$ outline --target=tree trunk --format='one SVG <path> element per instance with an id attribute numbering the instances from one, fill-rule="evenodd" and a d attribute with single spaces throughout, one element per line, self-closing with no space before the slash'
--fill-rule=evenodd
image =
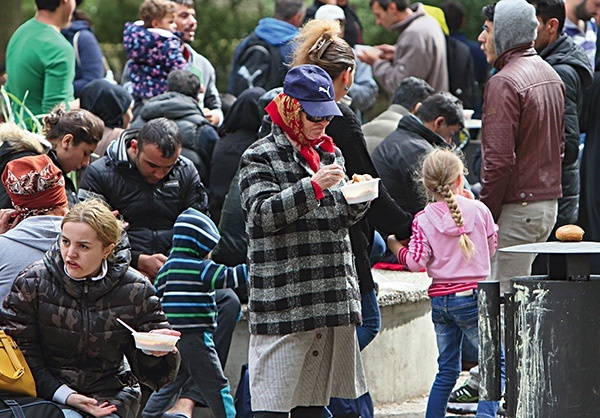
<path id="1" fill-rule="evenodd" d="M 10 38 L 15 30 L 22 22 L 22 0 L 2 0 L 2 10 L 0 13 L 0 32 L 0 62 L 5 63 L 5 58 L 6 48 Z"/>

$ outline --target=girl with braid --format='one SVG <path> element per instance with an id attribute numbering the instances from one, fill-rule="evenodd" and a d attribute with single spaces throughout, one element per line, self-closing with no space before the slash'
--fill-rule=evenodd
<path id="1" fill-rule="evenodd" d="M 432 308 L 432 314 L 438 347 L 438 372 L 430 392 L 426 414 L 427 418 L 445 417 L 448 398 L 461 372 L 461 344 L 464 337 L 478 348 L 478 330 L 477 283 L 486 279 L 490 272 L 490 259 L 497 247 L 497 229 L 490 211 L 484 204 L 463 195 L 464 165 L 460 158 L 450 150 L 436 148 L 427 154 L 422 165 L 422 179 L 427 195 L 435 200 L 414 216 L 412 235 L 407 248 L 393 236 L 388 237 L 388 246 L 398 257 L 400 263 L 405 265 L 412 271 L 418 271 L 424 268 L 433 280 L 428 290 Z M 488 410 L 497 406 L 481 401 L 477 409 Z"/>

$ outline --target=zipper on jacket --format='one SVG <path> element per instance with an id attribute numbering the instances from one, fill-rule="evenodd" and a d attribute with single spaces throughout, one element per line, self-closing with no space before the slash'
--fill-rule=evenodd
<path id="1" fill-rule="evenodd" d="M 90 336 L 89 335 L 90 331 L 89 322 L 90 315 L 89 314 L 88 298 L 89 294 L 89 281 L 92 279 L 86 278 L 83 284 L 83 288 L 81 301 L 82 311 L 82 327 L 83 345 L 81 353 L 82 353 L 82 363 L 85 363 L 86 354 L 88 350 Z M 79 385 L 82 386 L 84 382 L 83 381 L 84 374 L 82 373 L 79 377 Z"/>

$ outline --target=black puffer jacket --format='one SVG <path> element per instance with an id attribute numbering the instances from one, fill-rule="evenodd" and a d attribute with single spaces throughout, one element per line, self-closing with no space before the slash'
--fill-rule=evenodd
<path id="1" fill-rule="evenodd" d="M 129 267 L 130 253 L 126 241 L 120 245 L 108 263 L 108 273 L 100 280 L 74 280 L 66 275 L 59 247 L 60 236 L 56 244 L 45 254 L 44 259 L 31 264 L 17 277 L 0 313 L 0 319 L 4 329 L 18 342 L 34 375 L 38 396 L 50 400 L 61 385 L 65 384 L 79 393 L 117 405 L 117 415 L 123 418 L 134 418 L 139 406 L 139 391 L 138 380 L 156 389 L 172 381 L 176 376 L 180 354 L 169 354 L 160 358 L 144 354 L 135 348 L 133 336 L 115 320 L 121 318 L 137 330 L 142 332 L 169 327 L 152 284 L 139 273 Z M 125 354 L 131 368 L 130 372 L 122 359 Z"/>
<path id="2" fill-rule="evenodd" d="M 580 135 L 579 118 L 582 111 L 584 90 L 591 86 L 593 79 L 593 72 L 586 55 L 582 48 L 574 43 L 570 37 L 563 33 L 558 39 L 543 50 L 539 54 L 559 75 L 565 86 L 565 110 L 564 114 L 565 148 L 564 158 L 562 164 L 562 189 L 563 197 L 559 199 L 558 215 L 556 227 L 576 222 L 578 217 L 580 186 L 579 165 L 578 160 Z"/>
<path id="3" fill-rule="evenodd" d="M 129 224 L 128 231 L 132 249 L 132 266 L 137 268 L 137 262 L 140 254 L 168 253 L 171 247 L 172 228 L 178 215 L 186 209 L 192 207 L 206 213 L 208 208 L 208 197 L 197 171 L 191 161 L 184 157 L 179 157 L 169 174 L 156 184 L 149 184 L 129 159 L 127 152 L 131 141 L 137 134 L 137 130 L 127 130 L 108 147 L 106 156 L 94 162 L 87 168 L 79 188 L 79 197 L 83 199 L 96 195 L 106 200 L 113 210 L 117 210 Z"/>
<path id="4" fill-rule="evenodd" d="M 183 142 L 183 149 L 182 154 L 191 160 L 195 165 L 203 181 L 207 184 L 209 176 L 211 157 L 216 143 L 219 137 L 214 127 L 205 119 L 197 101 L 190 97 L 177 92 L 167 92 L 151 99 L 143 105 L 136 120 L 131 124 L 131 128 L 140 128 L 148 121 L 155 118 L 164 117 L 175 122 L 180 130 Z M 188 150 L 194 152 L 188 154 Z"/>

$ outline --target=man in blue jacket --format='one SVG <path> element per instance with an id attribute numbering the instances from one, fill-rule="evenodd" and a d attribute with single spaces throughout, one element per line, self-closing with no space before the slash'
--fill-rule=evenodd
<path id="1" fill-rule="evenodd" d="M 276 0 L 274 17 L 260 19 L 254 31 L 241 42 L 235 50 L 233 64 L 229 79 L 227 92 L 236 96 L 248 88 L 261 87 L 267 91 L 273 88 L 283 86 L 283 82 L 287 69 L 286 63 L 290 63 L 293 50 L 293 41 L 299 32 L 299 27 L 302 23 L 305 15 L 306 9 L 302 0 Z"/>

